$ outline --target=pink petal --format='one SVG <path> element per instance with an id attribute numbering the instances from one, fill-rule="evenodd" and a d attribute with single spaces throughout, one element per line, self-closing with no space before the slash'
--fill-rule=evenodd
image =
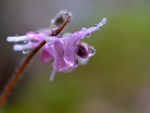
<path id="1" fill-rule="evenodd" d="M 69 61 L 68 63 L 73 64 L 75 57 L 75 52 L 77 43 L 82 39 L 87 36 L 88 37 L 90 37 L 91 33 L 92 33 L 97 30 L 100 30 L 101 28 L 106 22 L 107 21 L 106 18 L 103 18 L 101 22 L 94 27 L 87 28 L 83 28 L 79 31 L 76 32 L 70 36 L 64 41 L 66 41 L 66 45 L 65 48 L 66 46 L 65 51 L 66 49 L 65 56 L 65 60 L 66 62 Z"/>
<path id="2" fill-rule="evenodd" d="M 56 52 L 56 56 L 54 62 L 54 68 L 56 71 L 63 72 L 70 72 L 75 68 L 78 66 L 74 63 L 75 64 L 71 65 L 64 61 L 64 48 L 61 42 L 60 41 L 56 41 L 54 44 L 54 45 Z"/>
<path id="3" fill-rule="evenodd" d="M 80 37 L 80 34 L 79 36 L 77 32 L 73 34 L 69 37 L 71 38 L 68 38 L 68 41 L 65 47 L 65 58 L 64 58 L 67 63 L 71 65 L 73 65 L 75 61 L 76 50 L 78 41 L 83 37 Z"/>
<path id="4" fill-rule="evenodd" d="M 63 46 L 60 41 L 56 41 L 55 43 L 54 41 L 54 46 L 56 53 L 55 61 L 54 62 L 54 66 L 55 70 L 60 71 L 58 72 L 62 72 L 64 70 L 62 69 L 66 67 L 66 65 L 63 58 L 64 54 L 64 51 Z"/>
<path id="5" fill-rule="evenodd" d="M 41 59 L 43 62 L 47 62 L 53 59 L 53 57 L 46 51 L 44 49 L 41 55 Z"/>

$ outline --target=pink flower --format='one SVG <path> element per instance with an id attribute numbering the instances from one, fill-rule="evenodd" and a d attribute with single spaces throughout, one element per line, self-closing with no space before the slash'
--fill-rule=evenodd
<path id="1" fill-rule="evenodd" d="M 42 31 L 37 33 L 33 32 L 30 32 L 23 36 L 19 36 L 9 37 L 7 39 L 8 42 L 16 42 L 23 41 L 26 43 L 24 44 L 15 44 L 13 48 L 16 51 L 23 51 L 23 53 L 27 52 L 27 50 L 35 48 L 40 42 L 44 40 L 47 42 L 42 48 L 41 60 L 44 62 L 48 62 L 51 60 L 53 61 L 52 65 L 53 69 L 50 79 L 52 81 L 55 73 L 55 71 L 68 73 L 69 72 L 73 71 L 76 67 L 77 69 L 78 64 L 86 64 L 89 58 L 95 54 L 95 50 L 94 47 L 90 46 L 86 43 L 80 42 L 80 40 L 86 37 L 89 38 L 92 32 L 93 32 L 102 28 L 101 27 L 106 23 L 106 18 L 103 18 L 101 22 L 93 27 L 87 28 L 83 28 L 79 31 L 76 32 L 72 34 L 70 33 L 66 33 L 62 35 L 60 34 L 56 36 L 49 36 L 46 32 Z"/>

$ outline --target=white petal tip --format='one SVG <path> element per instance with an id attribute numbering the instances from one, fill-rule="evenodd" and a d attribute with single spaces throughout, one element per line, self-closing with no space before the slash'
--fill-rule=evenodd
<path id="1" fill-rule="evenodd" d="M 18 51 L 22 51 L 24 49 L 22 45 L 15 44 L 13 48 L 13 50 Z"/>
<path id="2" fill-rule="evenodd" d="M 7 37 L 7 41 L 9 42 L 13 42 L 14 41 L 14 37 Z"/>
<path id="3" fill-rule="evenodd" d="M 106 17 L 105 19 L 104 17 L 100 23 L 102 26 L 105 25 L 105 24 L 107 21 Z"/>
<path id="4" fill-rule="evenodd" d="M 26 36 L 9 36 L 8 38 L 7 36 L 7 41 L 10 42 L 16 42 L 21 41 L 28 40 L 30 39 Z"/>

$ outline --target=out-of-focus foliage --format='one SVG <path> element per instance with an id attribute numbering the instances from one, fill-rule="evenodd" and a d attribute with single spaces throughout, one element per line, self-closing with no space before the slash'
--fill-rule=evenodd
<path id="1" fill-rule="evenodd" d="M 74 14 L 74 18 L 65 31 L 73 32 L 82 27 L 87 27 L 99 22 L 101 18 L 106 17 L 108 21 L 102 30 L 96 32 L 88 39 L 83 40 L 94 46 L 97 52 L 94 57 L 91 58 L 87 65 L 79 67 L 71 73 L 67 74 L 63 73 L 57 73 L 53 82 L 48 81 L 51 70 L 50 63 L 42 63 L 39 58 L 39 54 L 36 56 L 23 74 L 23 78 L 17 83 L 17 87 L 13 91 L 4 108 L 5 113 L 60 113 L 150 113 L 150 31 L 149 33 L 150 25 L 150 9 L 148 8 L 149 1 L 143 0 L 141 3 L 140 0 L 124 1 L 112 0 L 101 1 L 95 0 L 91 1 L 77 0 L 75 4 L 73 0 L 64 0 L 66 2 L 50 0 L 42 0 L 42 2 L 34 0 L 14 0 L 15 3 L 3 0 L 1 4 L 1 16 L 0 20 L 1 30 L 0 36 L 1 36 L 0 42 L 1 46 L 0 50 L 1 54 L 0 61 L 0 79 L 1 91 L 5 83 L 7 82 L 21 60 L 25 56 L 20 53 L 12 51 L 12 44 L 5 41 L 7 36 L 17 34 L 22 35 L 31 30 L 35 30 L 41 27 L 48 27 L 49 19 L 53 17 L 60 9 L 69 9 Z M 51 7 L 46 7 L 48 3 Z"/>

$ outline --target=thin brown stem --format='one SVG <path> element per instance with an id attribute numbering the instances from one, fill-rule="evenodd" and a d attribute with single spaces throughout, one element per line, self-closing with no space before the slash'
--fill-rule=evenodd
<path id="1" fill-rule="evenodd" d="M 23 71 L 27 65 L 34 56 L 40 49 L 40 48 L 46 44 L 46 41 L 45 40 L 43 41 L 30 53 L 20 67 L 17 72 L 13 75 L 12 79 L 11 79 L 2 93 L 0 97 L 0 109 L 1 109 L 7 98 L 15 84 Z M 66 25 L 67 24 L 70 17 L 68 13 L 66 17 L 66 18 L 60 27 L 50 34 L 50 36 L 55 36 L 59 34 L 63 29 Z"/>

